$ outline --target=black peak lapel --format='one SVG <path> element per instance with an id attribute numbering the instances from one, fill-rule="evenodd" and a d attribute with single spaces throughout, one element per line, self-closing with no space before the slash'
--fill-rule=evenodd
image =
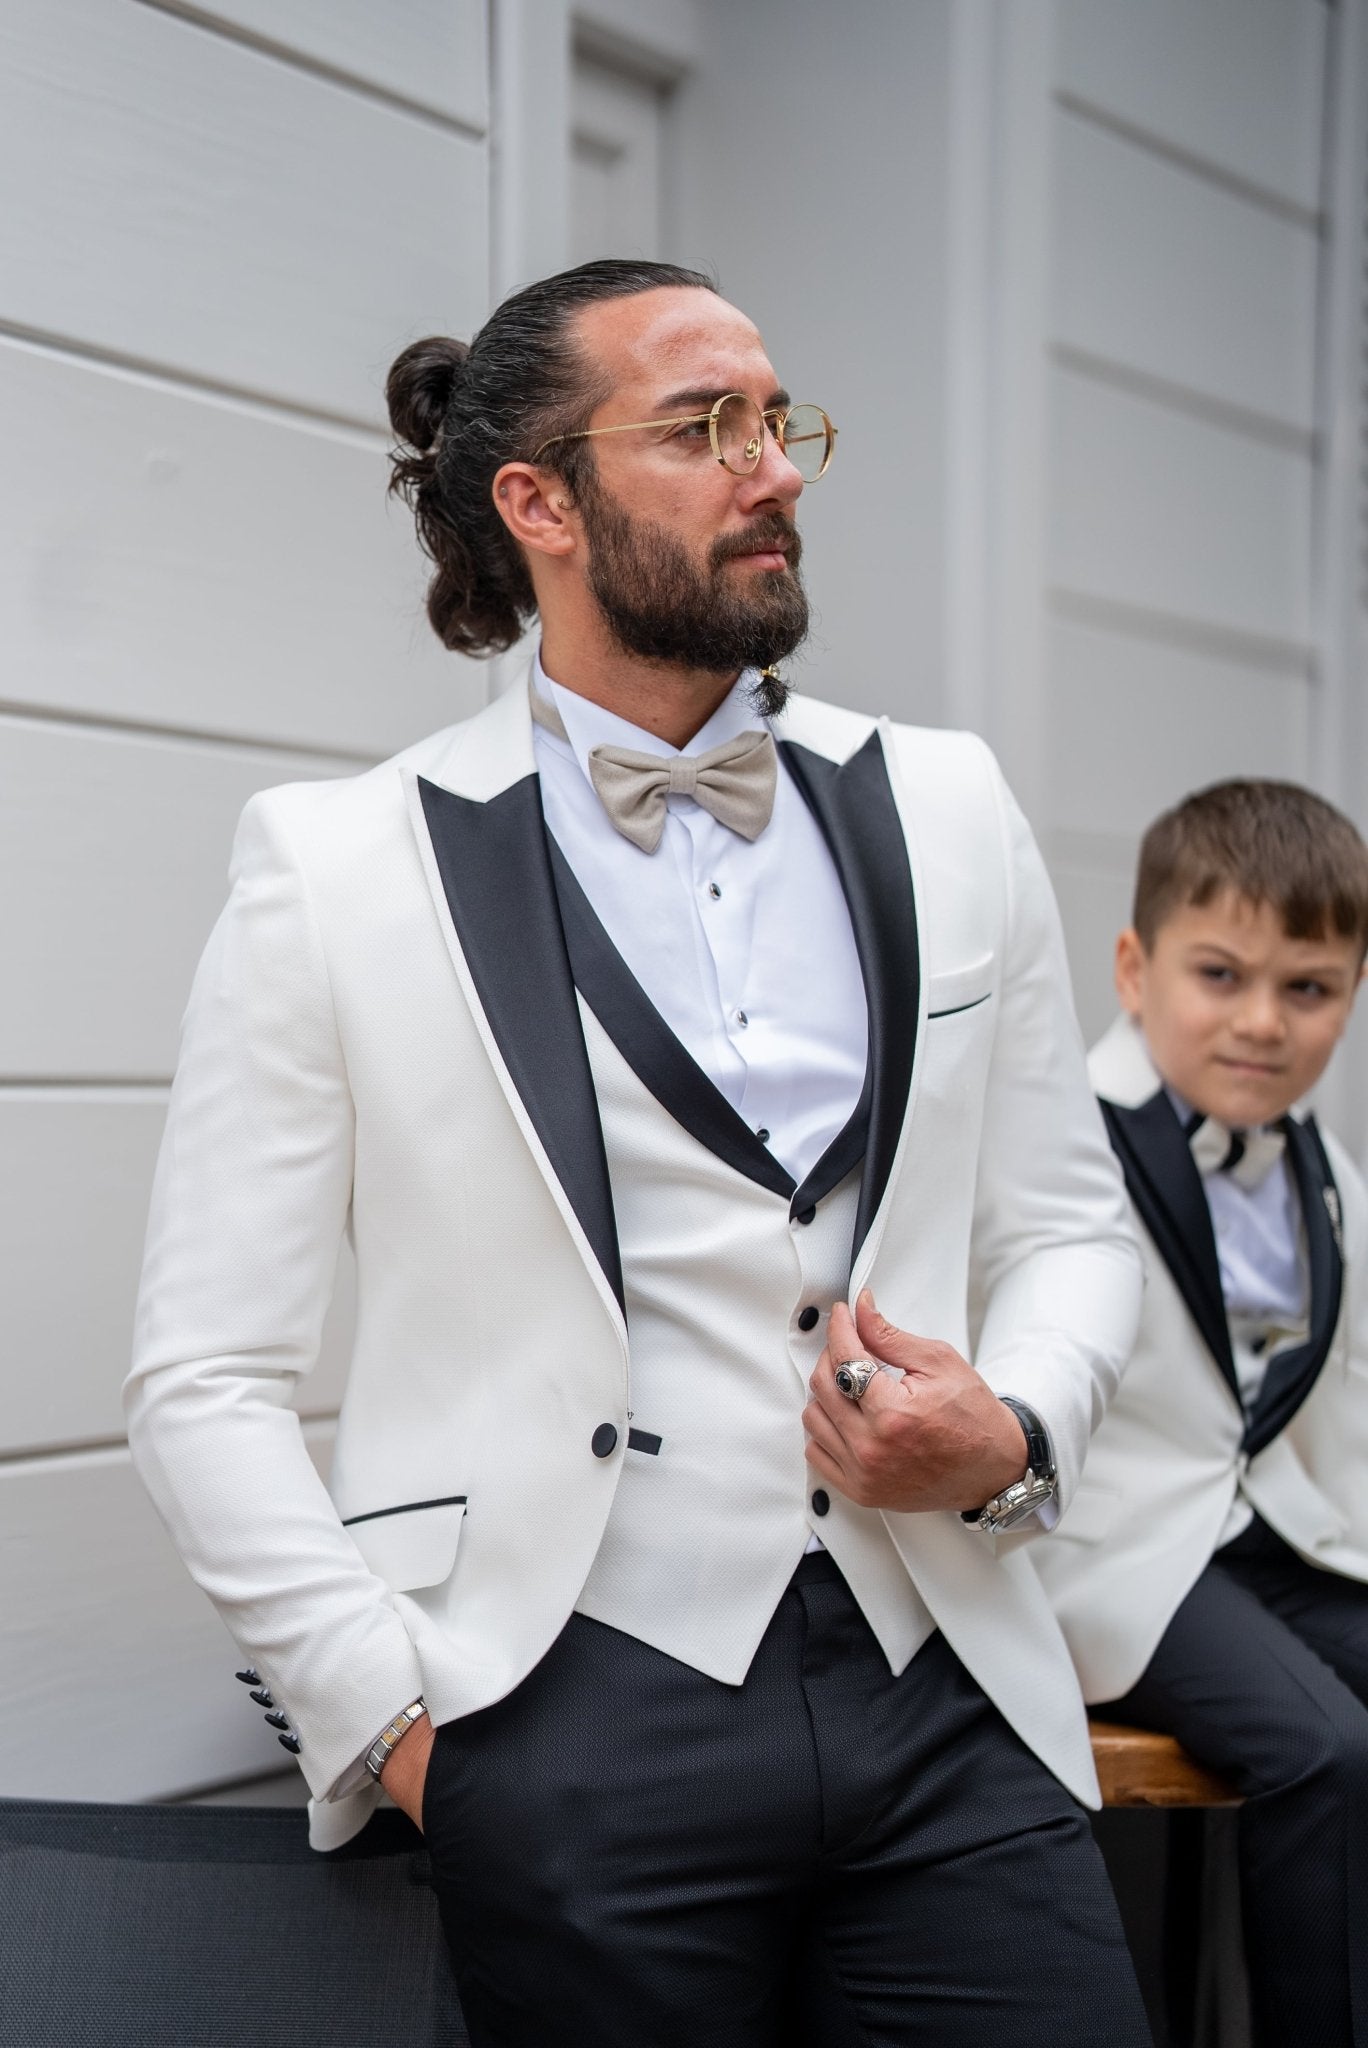
<path id="1" fill-rule="evenodd" d="M 1215 1237 L 1205 1193 L 1184 1132 L 1166 1094 L 1161 1089 L 1139 1107 L 1127 1108 L 1102 1098 L 1101 1109 L 1131 1197 L 1235 1400 L 1240 1397 L 1224 1302 Z"/>
<path id="2" fill-rule="evenodd" d="M 906 841 L 889 778 L 880 735 L 877 731 L 842 765 L 792 741 L 781 741 L 778 752 L 825 834 L 845 892 L 865 986 L 869 1025 L 869 1057 L 865 1090 L 846 1134 L 840 1133 L 810 1180 L 821 1174 L 829 1188 L 857 1161 L 855 1119 L 869 1118 L 853 1250 L 858 1253 L 886 1190 L 905 1120 L 915 1053 L 920 981 L 917 915 Z"/>
<path id="3" fill-rule="evenodd" d="M 793 1195 L 795 1181 L 728 1101 L 666 1023 L 617 950 L 555 840 L 548 833 L 552 875 L 574 983 L 620 1053 L 644 1085 L 678 1123 L 734 1169 L 785 1199 Z"/>
<path id="4" fill-rule="evenodd" d="M 538 777 L 531 773 L 486 802 L 470 800 L 419 778 L 420 797 L 449 911 L 485 1013 L 515 1088 L 620 1306 L 625 1298 L 604 1141 L 551 872 Z"/>
<path id="5" fill-rule="evenodd" d="M 1308 1340 L 1278 1353 L 1271 1359 L 1247 1429 L 1246 1449 L 1253 1457 L 1285 1428 L 1310 1392 L 1328 1354 L 1340 1316 L 1344 1272 L 1340 1236 L 1340 1198 L 1315 1118 L 1299 1123 L 1289 1116 L 1283 1123 L 1287 1141 L 1287 1156 L 1302 1210 L 1308 1257 L 1310 1306 Z"/>

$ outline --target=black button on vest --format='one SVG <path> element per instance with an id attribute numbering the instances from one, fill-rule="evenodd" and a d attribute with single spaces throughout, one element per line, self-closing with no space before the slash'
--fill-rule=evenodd
<path id="1" fill-rule="evenodd" d="M 816 1489 L 812 1496 L 811 1503 L 814 1514 L 820 1517 L 824 1516 L 829 1512 L 830 1502 L 827 1492 L 823 1489 Z"/>
<path id="2" fill-rule="evenodd" d="M 618 1432 L 615 1426 L 610 1423 L 603 1423 L 596 1428 L 591 1439 L 591 1448 L 595 1456 L 601 1459 L 609 1457 L 615 1449 L 618 1441 Z"/>
<path id="3" fill-rule="evenodd" d="M 814 1306 L 809 1305 L 800 1312 L 797 1319 L 799 1328 L 805 1332 L 812 1330 L 816 1325 L 819 1319 L 819 1310 Z"/>

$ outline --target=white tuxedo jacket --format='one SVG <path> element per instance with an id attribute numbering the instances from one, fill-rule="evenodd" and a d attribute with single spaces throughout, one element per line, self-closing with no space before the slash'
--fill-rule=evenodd
<path id="1" fill-rule="evenodd" d="M 1052 1540 L 1033 1554 L 1069 1641 L 1088 1701 L 1120 1698 L 1144 1672 L 1172 1616 L 1212 1556 L 1238 1490 L 1276 1532 L 1312 1564 L 1368 1580 L 1368 1195 L 1348 1156 L 1308 1118 L 1295 1118 L 1287 1152 L 1302 1208 L 1310 1285 L 1310 1328 L 1306 1343 L 1273 1354 L 1252 1416 L 1242 1410 L 1209 1210 L 1191 1150 L 1135 1025 L 1122 1017 L 1094 1049 L 1089 1068 L 1125 1171 L 1147 1275 L 1140 1334 L 1120 1391 L 1093 1441 L 1081 1483 Z"/>
<path id="2" fill-rule="evenodd" d="M 503 1697 L 539 1661 L 570 1615 L 595 1559 L 618 1481 L 631 1406 L 631 1354 L 604 1144 L 548 855 L 525 692 L 519 691 L 356 779 L 274 789 L 247 806 L 234 854 L 231 895 L 195 981 L 153 1201 L 127 1408 L 133 1453 L 184 1557 L 298 1732 L 320 1846 L 359 1827 L 374 1793 L 354 1794 L 355 1762 L 390 1715 L 421 1691 L 439 1723 Z M 850 904 L 871 1013 L 868 1127 L 849 1289 L 869 1284 L 893 1321 L 967 1350 L 991 1385 L 1027 1400 L 1051 1427 L 1066 1503 L 1133 1336 L 1140 1280 L 1119 1178 L 1086 1078 L 1055 907 L 1039 856 L 987 750 L 973 737 L 907 729 L 799 699 L 780 722 L 781 755 L 823 822 Z M 1025 1739 L 1080 1798 L 1096 1797 L 1085 1723 L 1066 1649 L 1025 1550 L 940 1513 L 883 1517 L 933 1621 Z M 344 1231 L 356 1248 L 358 1325 L 328 1488 L 311 1466 L 288 1398 L 313 1361 Z M 416 1592 L 448 1584 L 442 1624 Z"/>

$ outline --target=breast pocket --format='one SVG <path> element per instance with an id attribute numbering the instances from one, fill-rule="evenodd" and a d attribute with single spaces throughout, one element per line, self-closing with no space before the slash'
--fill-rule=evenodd
<path id="1" fill-rule="evenodd" d="M 369 1568 L 395 1591 L 409 1591 L 442 1583 L 451 1575 L 467 1505 L 466 1496 L 452 1496 L 385 1507 L 344 1518 L 344 1524 Z"/>
<path id="2" fill-rule="evenodd" d="M 987 953 L 960 966 L 929 976 L 927 984 L 927 1022 L 960 1014 L 989 1001 L 994 991 L 994 955 Z"/>

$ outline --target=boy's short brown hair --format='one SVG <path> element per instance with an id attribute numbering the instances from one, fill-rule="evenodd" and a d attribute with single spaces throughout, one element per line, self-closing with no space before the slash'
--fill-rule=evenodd
<path id="1" fill-rule="evenodd" d="M 1273 780 L 1239 779 L 1213 784 L 1160 816 L 1148 829 L 1141 844 L 1132 915 L 1133 926 L 1148 953 L 1162 924 L 1181 906 L 1206 904 L 1227 889 L 1255 904 L 1271 904 L 1291 939 L 1320 939 L 1334 935 L 1356 939 L 1361 961 L 1368 948 L 1368 848 L 1352 823 L 1331 804 L 1299 785 Z"/>

